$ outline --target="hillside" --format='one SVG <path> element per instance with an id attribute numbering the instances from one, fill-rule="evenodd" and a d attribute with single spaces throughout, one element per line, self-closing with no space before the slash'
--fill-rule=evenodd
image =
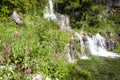
<path id="1" fill-rule="evenodd" d="M 44 0 L 1 0 L 0 3 L 0 80 L 119 80 L 120 78 L 120 67 L 119 69 L 120 63 L 120 0 L 73 0 Z"/>

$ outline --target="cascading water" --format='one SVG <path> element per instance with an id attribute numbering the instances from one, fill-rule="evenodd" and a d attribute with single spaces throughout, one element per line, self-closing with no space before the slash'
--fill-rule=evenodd
<path id="1" fill-rule="evenodd" d="M 60 31 L 61 30 L 71 31 L 70 25 L 69 25 L 69 18 L 66 16 L 61 14 L 54 14 L 53 3 L 52 0 L 50 0 L 48 1 L 48 6 L 47 5 L 45 10 L 44 17 L 45 19 L 50 19 L 54 21 L 58 22 Z M 57 7 L 59 7 L 57 6 Z M 57 4 L 57 3 L 56 3 Z M 57 9 L 58 9 L 58 8 Z"/>
<path id="2" fill-rule="evenodd" d="M 95 34 L 97 35 L 93 36 L 93 38 L 92 38 L 94 42 L 95 45 L 96 43 L 96 45 L 101 47 L 102 49 L 106 50 L 106 47 L 105 40 L 106 42 L 105 38 L 104 38 L 99 34 Z"/>
<path id="3" fill-rule="evenodd" d="M 69 26 L 69 18 L 66 16 L 62 15 L 58 15 L 57 17 L 59 24 L 63 24 L 67 26 Z"/>
<path id="4" fill-rule="evenodd" d="M 83 39 L 83 34 L 81 33 L 77 33 L 76 31 L 75 35 L 80 39 L 81 53 L 83 55 L 80 56 L 77 52 L 78 57 L 81 59 L 88 59 L 88 58 L 85 53 L 85 45 Z"/>
<path id="5" fill-rule="evenodd" d="M 72 31 L 69 24 L 71 24 L 69 22 L 69 18 L 67 16 L 61 15 L 57 15 L 58 24 L 60 25 L 59 28 L 61 30 Z"/>
<path id="6" fill-rule="evenodd" d="M 93 55 L 107 57 L 120 57 L 120 56 L 115 53 L 114 53 L 107 51 L 106 47 L 107 48 L 105 41 L 106 41 L 104 37 L 103 37 L 99 34 L 97 34 L 91 38 L 92 37 L 87 36 L 83 36 L 83 33 L 79 33 L 75 32 L 75 35 L 79 38 L 81 47 L 80 46 L 81 50 L 81 54 L 77 53 L 77 56 L 81 59 L 90 59 L 86 56 L 85 49 L 87 49 L 88 47 L 89 52 Z M 59 25 L 59 29 L 61 30 L 72 31 L 72 29 L 70 27 L 69 22 L 69 18 L 67 16 L 57 13 L 59 14 L 54 14 L 53 4 L 52 0 L 49 0 L 48 6 L 46 6 L 46 11 L 44 15 L 44 18 L 54 20 L 52 21 L 57 21 Z M 75 56 L 74 51 L 72 54 L 69 42 L 67 45 L 66 51 L 67 49 L 66 55 L 69 62 L 75 62 Z M 86 37 L 87 41 L 87 43 L 83 41 L 83 37 Z M 58 6 L 57 4 L 57 8 L 58 10 Z M 82 28 L 83 30 L 83 27 Z"/>
<path id="7" fill-rule="evenodd" d="M 71 45 L 68 43 L 65 48 L 66 52 L 66 56 L 68 60 L 68 62 L 73 63 L 75 62 L 75 57 L 72 51 L 71 50 Z"/>
<path id="8" fill-rule="evenodd" d="M 54 15 L 53 4 L 52 0 L 47 1 L 49 2 L 48 5 L 49 6 L 46 6 L 44 17 L 44 18 L 48 19 L 55 20 L 57 19 L 55 13 Z"/>
<path id="9" fill-rule="evenodd" d="M 115 58 L 116 57 L 120 57 L 120 56 L 115 53 L 110 52 L 106 50 L 105 39 L 99 34 L 97 34 L 91 38 L 88 36 L 86 36 L 88 41 L 87 40 L 88 48 L 89 50 L 92 55 L 100 56 L 107 57 Z"/>
<path id="10" fill-rule="evenodd" d="M 50 8 L 49 6 L 50 10 L 50 14 L 54 14 L 53 5 L 53 4 L 52 0 L 49 0 L 49 4 Z"/>

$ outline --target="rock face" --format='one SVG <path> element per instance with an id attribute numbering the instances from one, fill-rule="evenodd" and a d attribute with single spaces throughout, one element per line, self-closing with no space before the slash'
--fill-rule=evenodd
<path id="1" fill-rule="evenodd" d="M 59 14 L 55 14 L 57 15 L 58 26 L 59 24 L 58 28 L 61 30 L 68 31 L 72 31 L 71 26 L 70 28 L 70 24 L 69 17 L 64 15 Z"/>
<path id="2" fill-rule="evenodd" d="M 76 58 L 83 59 L 89 59 L 91 58 L 87 56 L 89 55 L 93 55 L 97 56 L 108 57 L 113 58 L 120 57 L 120 56 L 115 53 L 111 52 L 112 51 L 117 47 L 117 43 L 116 42 L 112 40 L 113 39 L 109 37 L 109 38 L 104 37 L 100 34 L 98 33 L 94 35 L 90 36 L 87 34 L 86 34 L 83 32 L 77 33 L 79 32 L 75 32 L 75 36 L 79 38 L 80 39 L 73 38 L 69 44 L 67 44 L 67 49 L 65 50 L 67 50 L 66 54 L 68 61 L 73 63 L 78 59 Z"/>
<path id="3" fill-rule="evenodd" d="M 117 41 L 120 42 L 120 33 L 118 34 L 117 35 Z"/>
<path id="4" fill-rule="evenodd" d="M 99 3 L 103 3 L 108 5 L 109 6 L 119 6 L 120 2 L 120 0 L 98 0 Z"/>
<path id="5" fill-rule="evenodd" d="M 107 50 L 112 51 L 117 47 L 117 43 L 114 41 L 110 40 L 106 40 L 106 46 Z"/>
<path id="6" fill-rule="evenodd" d="M 75 46 L 73 44 L 69 43 L 68 43 L 65 48 L 66 58 L 67 56 L 68 62 L 73 63 L 75 62 L 75 51 L 74 53 Z"/>
<path id="7" fill-rule="evenodd" d="M 52 20 L 58 23 L 58 28 L 61 30 L 67 31 L 71 31 L 71 28 L 69 24 L 70 24 L 69 17 L 62 14 L 57 13 L 55 14 L 53 6 L 54 6 L 52 0 L 48 0 L 48 6 L 46 6 L 45 13 L 44 14 L 44 18 L 50 20 Z"/>
<path id="8" fill-rule="evenodd" d="M 113 7 L 119 7 L 120 9 L 120 0 L 114 0 Z"/>
<path id="9" fill-rule="evenodd" d="M 23 24 L 22 18 L 24 17 L 22 17 L 15 11 L 13 11 L 10 17 L 19 25 Z"/>

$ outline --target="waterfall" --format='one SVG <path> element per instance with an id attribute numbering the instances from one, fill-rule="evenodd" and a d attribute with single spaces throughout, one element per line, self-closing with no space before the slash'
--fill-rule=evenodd
<path id="1" fill-rule="evenodd" d="M 110 52 L 106 50 L 105 38 L 100 35 L 101 34 L 97 34 L 91 38 L 88 36 L 86 36 L 88 41 L 87 40 L 88 48 L 89 50 L 92 55 L 100 56 L 107 57 L 115 58 L 116 57 L 120 57 L 120 56 L 115 53 Z"/>
<path id="2" fill-rule="evenodd" d="M 44 14 L 44 18 L 54 20 L 56 20 L 56 15 L 54 13 L 53 4 L 52 0 L 47 1 L 49 2 L 48 5 L 47 7 L 46 5 L 45 13 Z"/>
<path id="3" fill-rule="evenodd" d="M 79 38 L 81 47 L 80 46 L 81 50 L 81 55 L 80 53 L 76 53 L 76 54 L 75 56 L 74 52 L 71 47 L 71 45 L 69 42 L 66 46 L 68 47 L 64 50 L 67 50 L 66 55 L 69 62 L 75 62 L 75 59 L 76 55 L 81 59 L 89 59 L 86 54 L 86 51 L 90 51 L 88 52 L 91 53 L 93 55 L 97 56 L 110 57 L 114 58 L 115 57 L 120 57 L 120 56 L 115 53 L 114 53 L 107 51 L 107 46 L 105 41 L 107 40 L 99 34 L 94 35 L 92 38 L 83 34 L 83 32 L 80 33 L 76 32 L 75 33 L 75 35 Z M 69 17 L 62 14 L 56 13 L 55 15 L 54 13 L 53 4 L 52 0 L 49 0 L 48 2 L 48 6 L 46 6 L 44 17 L 44 18 L 49 19 L 50 19 L 57 22 L 59 26 L 60 31 L 61 30 L 72 31 L 74 32 L 70 27 L 70 24 Z M 56 2 L 56 8 L 58 11 L 58 6 Z M 85 37 L 87 41 L 82 40 L 84 39 Z M 84 30 L 84 28 L 82 25 L 82 30 Z"/>
<path id="4" fill-rule="evenodd" d="M 67 16 L 61 15 L 60 15 L 58 19 L 60 23 L 61 24 L 65 24 L 63 25 L 69 26 L 69 18 Z"/>
<path id="5" fill-rule="evenodd" d="M 83 33 L 81 32 L 82 33 L 77 33 L 76 31 L 75 35 L 79 38 L 80 42 L 80 47 L 81 45 L 80 49 L 81 47 L 81 54 L 80 56 L 77 52 L 78 57 L 81 59 L 88 59 L 88 58 L 85 53 L 85 45 L 83 39 Z"/>
<path id="6" fill-rule="evenodd" d="M 59 25 L 59 29 L 62 30 L 71 31 L 70 24 L 69 26 L 70 22 L 68 16 L 66 16 L 62 14 L 56 13 L 55 15 L 54 12 L 53 4 L 52 0 L 49 0 L 48 2 L 48 6 L 46 6 L 44 16 L 45 19 L 50 19 L 57 22 Z M 56 2 L 56 4 L 57 10 L 58 8 L 57 5 L 58 6 Z"/>
<path id="7" fill-rule="evenodd" d="M 49 2 L 50 14 L 54 14 L 53 5 L 53 4 L 52 0 L 49 0 Z"/>
<path id="8" fill-rule="evenodd" d="M 101 47 L 102 49 L 106 50 L 106 46 L 105 39 L 106 38 L 102 37 L 99 33 L 94 36 L 93 37 L 94 44 Z"/>
<path id="9" fill-rule="evenodd" d="M 66 55 L 68 62 L 73 63 L 75 62 L 75 55 L 72 53 L 74 53 L 70 44 L 68 43 L 65 48 L 66 52 Z"/>
<path id="10" fill-rule="evenodd" d="M 72 31 L 69 24 L 70 24 L 69 18 L 67 16 L 61 15 L 57 15 L 58 24 L 60 25 L 59 28 L 61 30 Z"/>

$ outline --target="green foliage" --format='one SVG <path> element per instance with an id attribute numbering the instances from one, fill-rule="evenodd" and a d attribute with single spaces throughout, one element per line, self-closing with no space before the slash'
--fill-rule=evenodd
<path id="1" fill-rule="evenodd" d="M 119 59 L 107 59 L 95 57 L 91 58 L 91 60 L 80 60 L 74 64 L 69 64 L 66 59 L 65 57 L 64 50 L 65 45 L 69 42 L 69 35 L 73 34 L 62 31 L 59 31 L 56 23 L 52 21 L 45 20 L 39 16 L 37 15 L 42 15 L 43 13 L 44 6 L 46 5 L 47 0 L 3 0 L 1 1 L 0 2 L 0 13 L 2 17 L 0 18 L 0 66 L 5 66 L 5 68 L 1 69 L 0 70 L 0 79 L 3 80 L 31 80 L 34 75 L 34 74 L 38 73 L 43 77 L 49 77 L 53 79 L 58 78 L 61 80 L 115 80 L 119 80 L 120 76 L 119 77 L 120 71 L 119 66 Z M 87 32 L 95 33 L 118 32 L 119 34 L 119 14 L 115 13 L 110 15 L 103 15 L 102 12 L 104 11 L 105 7 L 104 5 L 97 5 L 96 7 L 96 0 L 63 0 L 53 0 L 59 3 L 62 12 L 66 13 L 71 16 L 71 21 L 73 24 L 74 28 L 81 28 Z M 13 10 L 19 11 L 23 13 L 25 13 L 24 16 L 24 24 L 20 26 L 16 25 L 11 19 L 7 17 L 9 13 L 10 14 Z M 78 11 L 79 12 L 79 16 L 78 17 L 72 16 L 71 15 L 71 14 L 74 10 L 74 12 Z M 76 51 L 80 52 L 80 45 L 78 41 L 76 46 L 77 46 Z M 30 74 L 26 74 L 24 70 L 30 70 Z M 120 47 L 119 47 L 114 51 L 116 52 L 120 52 Z M 101 20 L 99 14 L 102 14 L 102 19 Z"/>
<path id="2" fill-rule="evenodd" d="M 120 24 L 118 23 L 120 23 L 119 20 L 120 22 L 119 18 L 120 20 L 119 15 L 120 17 L 119 13 L 115 13 L 111 14 L 110 13 L 106 13 L 107 10 L 106 7 L 107 9 L 106 5 L 106 1 L 96 0 L 73 0 L 75 1 L 69 0 L 70 1 L 64 0 L 55 0 L 55 2 L 57 2 L 59 7 L 59 11 L 57 11 L 66 14 L 70 16 L 71 26 L 74 28 L 80 29 L 84 27 L 84 29 L 85 31 L 94 33 L 95 31 L 95 33 L 99 32 L 103 33 L 110 32 L 116 33 L 115 32 L 119 33 L 120 32 L 119 28 L 118 28 Z M 74 5 L 75 3 L 75 7 Z"/>
<path id="3" fill-rule="evenodd" d="M 117 45 L 117 47 L 114 51 L 114 52 L 119 53 L 120 53 L 120 42 L 118 40 Z"/>
<path id="4" fill-rule="evenodd" d="M 0 13 L 1 15 L 0 16 L 8 16 L 11 12 L 15 10 L 16 11 L 18 11 L 24 13 L 28 13 L 32 12 L 32 14 L 37 12 L 34 11 L 38 10 L 36 11 L 40 14 L 44 13 L 43 12 L 43 10 L 47 2 L 47 0 L 33 0 L 35 1 L 31 0 L 3 0 L 1 1 L 0 2 Z"/>
<path id="5" fill-rule="evenodd" d="M 28 80 L 33 77 L 31 75 L 35 74 L 38 70 L 43 77 L 47 77 L 47 76 L 54 79 L 57 78 L 62 79 L 67 73 L 68 69 L 67 65 L 68 66 L 67 60 L 65 58 L 65 54 L 63 54 L 66 43 L 69 42 L 68 34 L 65 32 L 60 31 L 57 29 L 57 25 L 54 22 L 45 20 L 40 18 L 40 16 L 34 16 L 30 17 L 30 15 L 26 15 L 24 24 L 20 27 L 15 24 L 12 20 L 8 18 L 4 19 L 6 21 L 5 24 L 1 21 L 0 28 L 0 39 L 1 43 L 0 48 L 1 51 L 0 58 L 1 65 L 8 66 L 8 68 L 6 67 L 5 69 L 1 70 L 0 75 L 7 77 L 9 80 L 13 80 L 17 79 L 19 80 L 23 79 L 24 80 Z M 25 70 L 27 70 L 27 69 L 31 70 L 31 72 L 29 76 L 25 74 Z M 9 71 L 9 68 L 11 65 L 13 69 Z M 2 77 L 3 78 L 5 79 L 6 78 Z M 7 73 L 9 74 L 6 74 Z"/>
<path id="6" fill-rule="evenodd" d="M 120 27 L 119 29 L 120 23 L 120 16 L 119 18 L 120 14 L 118 13 L 114 13 L 110 15 L 109 15 L 108 19 L 112 21 L 112 23 L 116 24 L 114 26 L 116 34 L 117 33 L 119 33 L 120 31 Z"/>
<path id="7" fill-rule="evenodd" d="M 78 65 L 82 68 L 80 69 L 88 71 L 91 75 L 91 80 L 119 80 L 120 76 L 118 75 L 120 74 L 119 67 L 120 66 L 119 61 L 119 57 L 118 59 L 114 59 L 104 58 L 93 57 L 93 58 L 90 59 L 92 60 L 80 60 L 78 63 Z"/>
<path id="8" fill-rule="evenodd" d="M 83 69 L 81 69 L 81 67 L 76 64 L 72 64 L 69 66 L 69 70 L 68 73 L 66 77 L 67 78 L 63 80 L 91 80 L 91 76 L 90 72 L 87 71 Z"/>

